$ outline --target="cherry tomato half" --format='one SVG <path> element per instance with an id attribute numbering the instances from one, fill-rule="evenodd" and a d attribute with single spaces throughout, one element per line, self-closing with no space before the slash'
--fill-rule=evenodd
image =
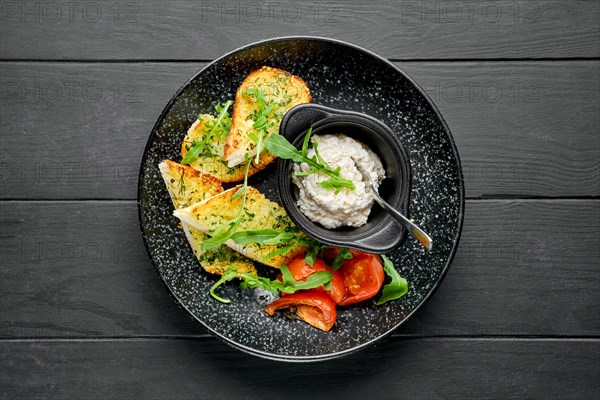
<path id="1" fill-rule="evenodd" d="M 321 290 L 326 292 L 336 304 L 342 300 L 346 294 L 346 287 L 343 278 L 338 271 L 333 271 L 330 267 L 325 264 L 323 260 L 317 258 L 312 266 L 311 266 L 304 261 L 304 256 L 295 259 L 287 266 L 295 281 L 300 281 L 305 280 L 309 276 L 315 272 L 326 271 L 326 270 L 332 272 L 333 276 L 331 280 L 331 286 L 330 290 L 324 290 L 326 289 L 322 286 L 314 290 Z"/>
<path id="2" fill-rule="evenodd" d="M 335 304 L 327 294 L 321 291 L 311 290 L 290 294 L 276 300 L 263 309 L 266 313 L 272 316 L 276 310 L 295 307 L 297 316 L 312 326 L 327 332 L 333 327 L 336 319 L 336 308 Z"/>
<path id="3" fill-rule="evenodd" d="M 345 297 L 338 304 L 344 306 L 360 302 L 368 299 L 376 295 L 379 291 L 383 283 L 385 277 L 382 262 L 379 256 L 362 252 L 352 251 L 354 258 L 344 261 L 338 271 L 343 277 L 347 291 Z"/>

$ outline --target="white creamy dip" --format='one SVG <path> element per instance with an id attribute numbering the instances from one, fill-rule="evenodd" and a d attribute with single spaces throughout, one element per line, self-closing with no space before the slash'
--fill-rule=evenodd
<path id="1" fill-rule="evenodd" d="M 320 224 L 329 229 L 337 228 L 343 226 L 359 227 L 367 223 L 367 219 L 374 201 L 374 197 L 370 191 L 367 182 L 363 182 L 362 176 L 355 163 L 360 162 L 367 170 L 377 188 L 385 176 L 384 168 L 378 156 L 365 145 L 348 136 L 341 134 L 314 135 L 310 140 L 313 144 L 317 141 L 319 155 L 334 169 L 340 167 L 340 175 L 344 178 L 352 180 L 355 186 L 354 190 L 344 188 L 336 195 L 335 190 L 327 189 L 318 184 L 329 177 L 320 173 L 316 173 L 305 176 L 298 176 L 294 174 L 292 180 L 299 189 L 298 207 L 311 220 Z M 309 166 L 305 163 L 298 163 L 293 166 L 295 172 L 300 170 L 305 172 L 309 170 Z M 307 156 L 311 157 L 315 155 L 314 148 L 309 148 Z"/>

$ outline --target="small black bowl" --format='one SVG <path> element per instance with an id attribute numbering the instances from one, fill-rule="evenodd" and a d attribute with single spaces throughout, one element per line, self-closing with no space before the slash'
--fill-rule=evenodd
<path id="1" fill-rule="evenodd" d="M 312 126 L 312 134 L 317 135 L 341 133 L 351 137 L 366 145 L 379 156 L 385 170 L 386 176 L 379 188 L 379 193 L 386 201 L 407 216 L 408 210 L 411 177 L 408 157 L 400 141 L 390 128 L 380 121 L 367 115 L 350 111 L 339 110 L 315 104 L 301 104 L 288 111 L 282 120 L 279 133 L 291 142 L 296 148 L 300 149 L 307 129 Z M 359 228 L 347 227 L 328 229 L 312 221 L 303 214 L 298 205 L 298 189 L 292 182 L 293 161 L 280 159 L 278 163 L 278 187 L 281 201 L 292 221 L 309 236 L 325 244 L 352 248 L 372 253 L 380 254 L 388 252 L 398 247 L 406 237 L 407 231 L 375 202 L 372 208 L 367 223 Z"/>

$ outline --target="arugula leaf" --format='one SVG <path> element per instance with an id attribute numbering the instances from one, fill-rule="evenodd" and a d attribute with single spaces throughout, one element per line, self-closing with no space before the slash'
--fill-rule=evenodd
<path id="1" fill-rule="evenodd" d="M 243 289 L 254 288 L 260 287 L 269 292 L 274 296 L 278 296 L 278 289 L 271 283 L 275 281 L 272 281 L 267 278 L 260 277 L 247 273 L 249 274 L 238 275 L 237 277 L 243 279 L 239 286 Z"/>
<path id="2" fill-rule="evenodd" d="M 271 155 L 284 159 L 288 159 L 298 163 L 306 163 L 311 168 L 310 173 L 320 172 L 330 177 L 319 184 L 327 189 L 334 189 L 337 194 L 345 187 L 354 191 L 355 185 L 351 180 L 344 178 L 340 175 L 340 168 L 332 169 L 320 156 L 317 152 L 317 143 L 312 143 L 315 150 L 315 156 L 309 158 L 304 152 L 305 143 L 307 143 L 306 136 L 304 141 L 302 150 L 297 149 L 281 135 L 276 134 L 272 134 L 264 142 L 265 147 Z M 307 130 L 306 135 L 310 137 L 312 127 Z M 296 175 L 309 175 L 305 172 L 301 172 Z"/>
<path id="3" fill-rule="evenodd" d="M 331 178 L 320 182 L 318 184 L 324 188 L 330 190 L 335 190 L 335 194 L 338 194 L 341 190 L 338 183 L 335 179 Z"/>
<path id="4" fill-rule="evenodd" d="M 316 159 L 316 162 L 321 164 L 328 168 L 331 168 L 327 163 L 321 156 L 318 150 L 318 142 L 313 142 L 313 149 L 315 153 L 314 159 Z M 340 166 L 333 172 L 339 175 L 340 170 Z"/>
<path id="5" fill-rule="evenodd" d="M 293 293 L 299 290 L 306 290 L 315 288 L 326 284 L 331 281 L 333 274 L 328 271 L 323 271 L 317 272 L 311 275 L 304 281 L 295 281 L 292 276 L 288 268 L 283 264 L 281 268 L 284 281 L 275 280 L 271 280 L 267 278 L 257 276 L 251 273 L 238 273 L 235 268 L 228 269 L 216 283 L 211 288 L 209 292 L 212 297 L 223 303 L 230 303 L 230 300 L 222 298 L 215 293 L 216 289 L 223 284 L 236 278 L 242 279 L 241 288 L 253 288 L 260 287 L 270 292 L 272 294 L 277 296 L 278 292 Z"/>
<path id="6" fill-rule="evenodd" d="M 338 253 L 334 260 L 333 261 L 331 267 L 334 270 L 338 270 L 341 266 L 344 261 L 353 258 L 353 256 L 349 249 L 344 247 L 339 247 L 338 249 Z"/>
<path id="7" fill-rule="evenodd" d="M 258 129 L 262 129 L 266 127 L 268 122 L 267 118 L 263 116 L 261 116 L 254 122 L 253 127 L 253 128 Z"/>
<path id="8" fill-rule="evenodd" d="M 237 270 L 232 268 L 225 271 L 219 280 L 213 285 L 209 291 L 210 295 L 217 300 L 223 303 L 230 303 L 230 300 L 222 298 L 215 294 L 215 289 L 227 282 L 233 279 L 238 275 Z"/>
<path id="9" fill-rule="evenodd" d="M 181 164 L 186 165 L 190 164 L 199 158 L 199 157 L 204 151 L 206 145 L 205 141 L 194 140 L 190 149 L 186 153 L 182 159 Z"/>
<path id="10" fill-rule="evenodd" d="M 279 248 L 269 253 L 263 257 L 263 261 L 266 261 L 270 259 L 279 255 L 283 255 L 286 254 L 296 246 L 293 242 L 292 244 Z"/>
<path id="11" fill-rule="evenodd" d="M 284 264 L 283 263 L 280 267 L 280 268 L 282 275 L 283 283 L 287 285 L 295 283 L 295 281 L 288 267 Z"/>
<path id="12" fill-rule="evenodd" d="M 311 170 L 305 171 L 300 170 L 294 171 L 294 175 L 299 176 L 308 176 L 312 174 L 317 173 L 317 171 L 313 169 L 309 169 Z"/>
<path id="13" fill-rule="evenodd" d="M 304 236 L 296 236 L 295 241 L 299 244 L 304 245 L 310 248 L 313 247 L 319 247 L 319 251 L 322 248 L 326 247 L 326 245 L 324 245 L 312 238 Z"/>
<path id="14" fill-rule="evenodd" d="M 274 134 L 265 140 L 265 147 L 270 154 L 277 157 L 285 159 L 291 159 L 292 161 L 300 163 L 310 159 L 303 156 L 286 138 L 278 134 Z"/>
<path id="15" fill-rule="evenodd" d="M 237 228 L 237 223 L 230 221 L 218 227 L 219 231 L 218 233 L 213 233 L 213 236 L 204 240 L 201 245 L 202 251 L 214 250 L 218 248 L 222 245 L 228 240 L 229 240 Z"/>
<path id="16" fill-rule="evenodd" d="M 233 104 L 233 100 L 229 100 L 220 108 L 220 112 L 216 107 L 216 111 L 220 113 L 219 114 L 214 126 L 211 131 L 210 130 L 209 136 L 213 137 L 212 136 L 215 132 L 216 129 L 221 126 L 221 122 L 222 122 L 224 118 L 229 117 L 228 112 L 229 107 Z M 231 125 L 231 121 L 229 121 L 229 125 Z"/>
<path id="17" fill-rule="evenodd" d="M 255 243 L 260 244 L 273 244 L 286 243 L 293 239 L 294 235 L 293 233 L 281 232 L 274 229 L 264 229 L 258 230 L 239 231 L 232 235 L 231 239 L 235 242 L 239 244 Z"/>
<path id="18" fill-rule="evenodd" d="M 296 237 L 294 233 L 288 232 L 280 232 L 278 235 L 270 239 L 263 240 L 263 244 L 277 244 L 288 243 L 291 241 L 295 241 Z"/>
<path id="19" fill-rule="evenodd" d="M 263 116 L 268 116 L 274 109 L 278 104 L 273 102 L 272 102 L 264 109 L 263 114 Z"/>
<path id="20" fill-rule="evenodd" d="M 382 294 L 376 304 L 380 305 L 392 300 L 398 299 L 404 295 L 408 292 L 408 284 L 406 279 L 402 278 L 396 270 L 391 260 L 384 255 L 382 255 L 383 265 L 384 270 L 387 275 L 391 277 L 391 282 L 385 286 L 384 286 Z"/>
<path id="21" fill-rule="evenodd" d="M 231 119 L 229 115 L 228 110 L 233 103 L 233 101 L 229 100 L 222 105 L 214 106 L 218 116 L 216 120 L 206 120 L 205 124 L 204 135 L 202 139 L 195 139 L 180 163 L 186 165 L 195 161 L 208 150 L 212 155 L 219 155 L 212 145 L 215 141 L 215 134 L 219 140 L 228 135 L 231 125 Z M 199 117 L 200 120 L 205 118 Z M 210 131 L 206 129 L 210 127 Z"/>
<path id="22" fill-rule="evenodd" d="M 313 266 L 320 248 L 319 246 L 311 246 L 305 256 L 304 261 L 307 265 Z"/>
<path id="23" fill-rule="evenodd" d="M 308 130 L 303 141 L 302 149 L 301 154 L 303 157 L 307 157 L 308 145 L 309 147 L 311 132 L 312 132 L 312 128 Z"/>
<path id="24" fill-rule="evenodd" d="M 235 194 L 232 196 L 232 200 L 234 200 L 241 196 L 242 197 L 240 209 L 233 220 L 224 223 L 218 227 L 212 232 L 211 237 L 204 240 L 201 246 L 203 251 L 205 251 L 217 248 L 233 237 L 241 221 L 245 209 L 245 205 L 247 194 L 248 178 L 249 168 L 251 164 L 246 156 L 246 166 L 244 178 L 244 182 L 241 188 L 237 190 Z"/>
<path id="25" fill-rule="evenodd" d="M 274 109 L 277 103 L 271 102 L 267 102 L 264 90 L 256 88 L 252 88 L 244 91 L 242 94 L 254 96 L 258 105 L 258 110 L 253 115 L 254 119 L 253 128 L 256 132 L 249 132 L 248 135 L 256 144 L 256 154 L 255 163 L 258 163 L 260 159 L 260 154 L 262 153 L 264 145 L 264 139 L 268 133 L 267 129 L 271 127 L 268 117 Z"/>
<path id="26" fill-rule="evenodd" d="M 292 285 L 285 285 L 278 290 L 288 293 L 293 293 L 299 290 L 306 290 L 316 288 L 322 285 L 324 285 L 331 281 L 333 274 L 329 271 L 320 271 L 312 274 L 304 281 L 297 281 Z"/>

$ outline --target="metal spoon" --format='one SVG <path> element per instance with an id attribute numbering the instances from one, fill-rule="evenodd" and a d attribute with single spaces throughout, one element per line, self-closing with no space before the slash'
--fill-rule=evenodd
<path id="1" fill-rule="evenodd" d="M 432 250 L 433 241 L 430 236 L 419 227 L 394 208 L 379 195 L 374 185 L 369 173 L 361 163 L 356 162 L 356 165 L 363 178 L 363 182 L 367 183 L 376 200 L 387 212 L 404 226 L 425 248 L 428 252 Z"/>

